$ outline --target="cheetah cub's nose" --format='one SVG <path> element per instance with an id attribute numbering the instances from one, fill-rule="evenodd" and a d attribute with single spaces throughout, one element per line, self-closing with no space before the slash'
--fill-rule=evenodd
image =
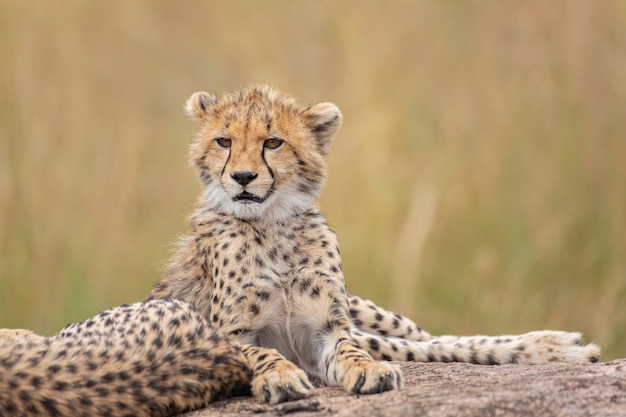
<path id="1" fill-rule="evenodd" d="M 249 171 L 237 171 L 233 173 L 232 172 L 231 176 L 237 183 L 244 187 L 254 180 L 254 179 L 259 175 Z"/>

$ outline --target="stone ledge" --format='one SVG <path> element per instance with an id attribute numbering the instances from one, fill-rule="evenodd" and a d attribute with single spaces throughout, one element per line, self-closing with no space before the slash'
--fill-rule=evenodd
<path id="1" fill-rule="evenodd" d="M 243 397 L 217 402 L 204 409 L 185 414 L 185 417 L 276 416 L 320 417 L 333 416 L 516 416 L 626 416 L 626 358 L 606 363 L 582 365 L 548 365 L 534 366 L 514 365 L 488 366 L 454 363 L 397 363 L 403 370 L 405 385 L 404 390 L 364 396 L 351 395 L 338 388 L 318 387 L 310 399 L 271 406 L 262 404 L 250 397 Z"/>

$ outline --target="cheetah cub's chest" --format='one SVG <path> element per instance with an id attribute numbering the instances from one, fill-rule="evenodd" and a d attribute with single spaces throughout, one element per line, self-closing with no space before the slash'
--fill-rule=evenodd
<path id="1" fill-rule="evenodd" d="M 205 256 L 203 268 L 213 273 L 213 285 L 211 311 L 212 322 L 222 333 L 237 335 L 241 343 L 272 347 L 284 352 L 289 359 L 307 368 L 306 364 L 315 362 L 320 353 L 309 351 L 311 331 L 326 318 L 320 313 L 327 310 L 337 297 L 333 293 L 338 292 L 345 296 L 344 284 L 341 278 L 341 264 L 336 236 L 328 227 L 323 216 L 316 210 L 286 222 L 269 223 L 237 219 L 231 216 L 220 215 L 196 224 L 195 236 L 205 236 L 197 242 Z M 312 312 L 321 311 L 317 318 Z"/>

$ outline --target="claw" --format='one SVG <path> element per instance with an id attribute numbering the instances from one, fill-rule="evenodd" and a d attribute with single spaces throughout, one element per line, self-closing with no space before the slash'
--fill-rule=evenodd
<path id="1" fill-rule="evenodd" d="M 366 381 L 366 379 L 365 372 L 362 372 L 356 382 L 352 388 L 352 392 L 355 393 L 361 393 L 361 390 Z"/>

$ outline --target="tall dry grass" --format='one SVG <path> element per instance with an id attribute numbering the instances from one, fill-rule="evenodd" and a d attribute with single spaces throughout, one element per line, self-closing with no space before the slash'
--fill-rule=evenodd
<path id="1" fill-rule="evenodd" d="M 187 231 L 185 219 L 200 189 L 185 158 L 193 126 L 182 114 L 182 103 L 191 92 L 202 89 L 218 93 L 256 82 L 270 83 L 308 102 L 331 100 L 341 106 L 346 120 L 329 159 L 331 179 L 321 203 L 340 237 L 348 289 L 411 316 L 433 333 L 498 333 L 553 328 L 581 331 L 605 348 L 604 360 L 626 354 L 626 7 L 622 1 L 436 2 L 239 1 L 186 4 L 165 1 L 107 2 L 22 2 L 9 0 L 0 3 L 0 326 L 23 326 L 48 334 L 111 305 L 142 299 L 159 276 L 177 234 Z"/>

